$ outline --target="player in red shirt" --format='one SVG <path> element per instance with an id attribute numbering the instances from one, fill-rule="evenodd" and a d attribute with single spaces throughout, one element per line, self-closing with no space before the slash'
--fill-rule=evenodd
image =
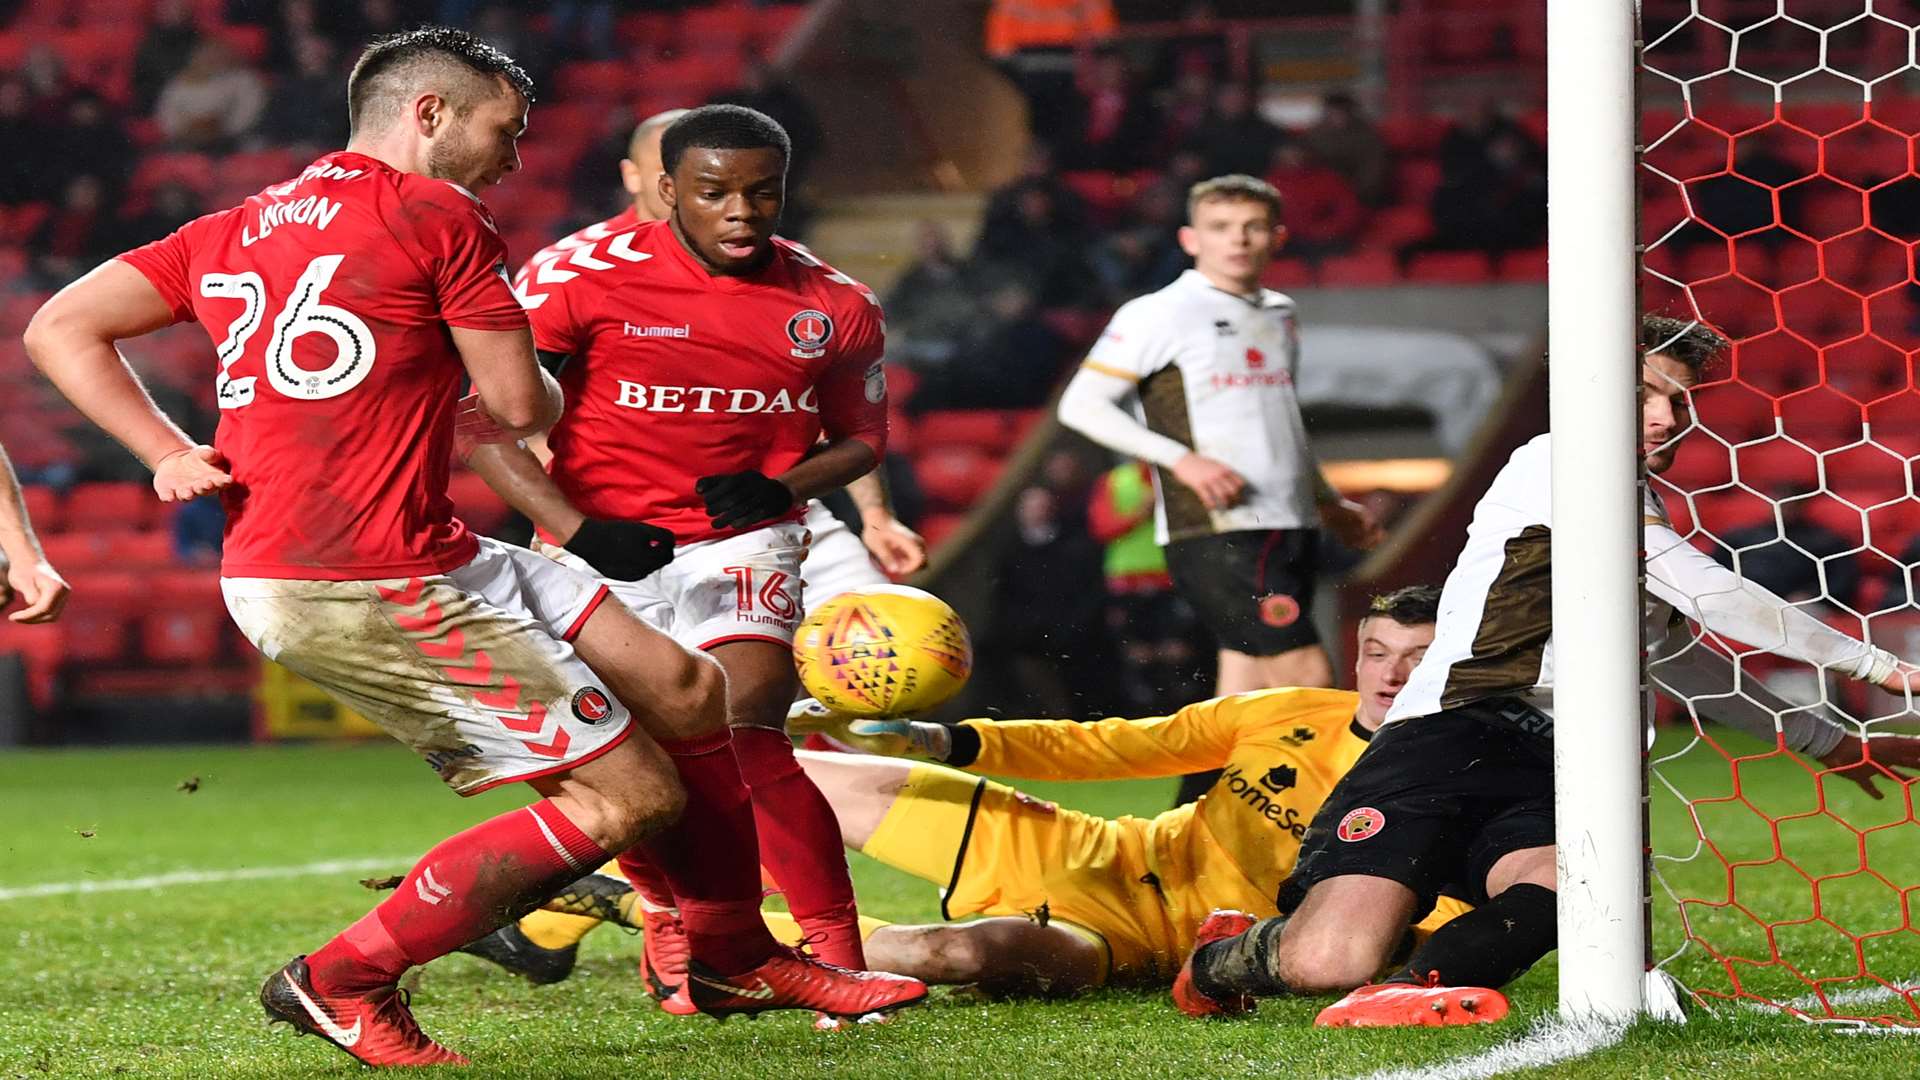
<path id="1" fill-rule="evenodd" d="M 758 917 L 754 862 L 723 855 L 753 837 L 753 822 L 724 723 L 724 681 L 715 665 L 639 623 L 596 582 L 525 550 L 472 536 L 452 514 L 445 487 L 461 378 L 476 387 L 475 421 L 509 434 L 545 429 L 560 414 L 560 389 L 537 367 L 525 317 L 505 280 L 504 247 L 475 191 L 514 171 L 532 86 L 507 56 L 462 31 L 428 27 L 380 40 L 363 53 L 348 83 L 353 139 L 292 179 L 101 266 L 48 301 L 26 331 L 30 357 L 71 401 L 154 469 L 157 494 L 167 502 L 220 492 L 229 514 L 222 584 L 233 618 L 263 653 L 331 690 L 417 750 L 461 795 L 526 780 L 543 798 L 443 841 L 421 859 L 390 898 L 309 956 L 295 958 L 266 982 L 260 997 L 269 1014 L 375 1065 L 465 1062 L 420 1032 L 396 986 L 402 972 L 488 933 L 587 868 L 637 844 L 695 901 L 681 904 L 699 978 L 715 1013 L 798 1006 L 851 1015 L 917 1001 L 925 988 L 837 971 L 772 946 Z M 114 342 L 184 320 L 204 321 L 217 341 L 220 423 L 214 446 L 195 445 L 154 405 L 118 354 Z"/>
<path id="2" fill-rule="evenodd" d="M 4 449 L 0 447 L 0 609 L 8 606 L 16 594 L 23 600 L 23 607 L 6 615 L 14 623 L 38 623 L 55 621 L 64 608 L 69 592 L 68 584 L 48 561 L 35 534 L 17 479 Z"/>
<path id="3" fill-rule="evenodd" d="M 774 234 L 784 199 L 788 139 L 772 119 L 738 106 L 710 106 L 688 112 L 663 133 L 660 193 L 670 217 L 613 232 L 556 264 L 534 268 L 528 302 L 542 356 L 557 364 L 572 407 L 547 438 L 553 457 L 550 477 L 530 452 L 495 441 L 469 459 L 514 506 L 534 520 L 554 557 L 603 572 L 628 606 L 687 646 L 710 651 L 727 670 L 735 752 L 754 798 L 761 857 L 824 960 L 863 967 L 853 895 L 831 808 L 799 767 L 782 726 L 796 685 L 789 647 L 801 613 L 800 576 L 808 538 L 800 522 L 806 500 L 870 472 L 884 451 L 886 428 L 882 317 L 870 291 Z M 662 991 L 670 990 L 675 973 L 656 970 Z"/>

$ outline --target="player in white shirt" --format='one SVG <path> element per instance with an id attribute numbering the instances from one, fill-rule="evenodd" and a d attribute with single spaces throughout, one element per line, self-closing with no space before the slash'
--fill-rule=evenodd
<path id="1" fill-rule="evenodd" d="M 1276 686 L 1331 686 L 1332 668 L 1310 619 L 1321 524 L 1354 548 L 1372 547 L 1382 534 L 1367 510 L 1340 497 L 1325 480 L 1308 442 L 1294 390 L 1299 338 L 1293 300 L 1258 283 L 1284 238 L 1279 191 L 1252 176 L 1228 175 L 1194 184 L 1179 241 L 1196 265 L 1163 290 L 1132 300 L 1119 310 L 1061 396 L 1060 422 L 1108 448 L 1156 465 L 1156 534 L 1176 587 L 1199 611 L 1220 646 L 1218 694 L 1226 695 Z"/>
<path id="2" fill-rule="evenodd" d="M 1506 1011 L 1495 990 L 1552 950 L 1556 937 L 1553 772 L 1550 438 L 1544 434 L 1517 450 L 1477 505 L 1467 541 L 1442 593 L 1436 637 L 1369 747 L 1324 803 L 1309 828 L 1293 875 L 1282 889 L 1277 907 L 1286 915 L 1198 949 L 1175 992 L 1190 1014 L 1242 1010 L 1253 995 L 1357 990 L 1321 1015 L 1321 1023 L 1464 1023 Z M 1646 610 L 1654 686 L 1687 699 L 1699 713 L 1805 754 L 1877 797 L 1875 774 L 1920 766 L 1920 737 L 1876 735 L 1871 744 L 1831 719 L 1780 700 L 1705 643 L 1714 637 L 1733 640 L 1902 694 L 1911 692 L 1917 670 L 1886 651 L 1850 637 L 1713 561 L 1676 535 L 1656 494 L 1645 499 Z M 1727 341 L 1703 326 L 1647 315 L 1643 327 L 1642 454 L 1650 474 L 1665 472 L 1691 422 L 1688 391 Z M 1425 915 L 1442 889 L 1477 906 L 1417 949 L 1405 969 L 1380 986 L 1361 986 L 1379 970 L 1409 922 Z"/>

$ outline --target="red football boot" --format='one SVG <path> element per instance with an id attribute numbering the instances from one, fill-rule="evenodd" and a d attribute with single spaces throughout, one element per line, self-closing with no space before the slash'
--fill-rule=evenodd
<path id="1" fill-rule="evenodd" d="M 1341 1027 L 1448 1026 L 1496 1022 L 1508 1016 L 1509 1000 L 1497 990 L 1477 987 L 1451 987 L 1438 985 L 1437 973 L 1430 973 L 1428 986 L 1398 983 L 1362 986 L 1317 1015 L 1315 1026 Z"/>
<path id="2" fill-rule="evenodd" d="M 418 1066 L 442 1064 L 469 1065 L 469 1059 L 436 1043 L 423 1033 L 409 1011 L 406 992 L 391 984 L 362 994 L 322 996 L 312 985 L 305 957 L 299 956 L 273 975 L 263 986 L 259 998 L 271 1021 L 286 1021 L 302 1034 L 317 1035 L 360 1061 L 373 1066 Z"/>
<path id="3" fill-rule="evenodd" d="M 739 975 L 723 976 L 704 968 L 696 959 L 689 964 L 687 983 L 691 1001 L 703 1013 L 719 1017 L 784 1009 L 808 1009 L 834 1017 L 857 1020 L 875 1013 L 884 1013 L 922 1002 L 928 990 L 921 980 L 882 972 L 852 971 L 812 959 L 797 949 L 781 948 L 762 965 Z"/>
<path id="4" fill-rule="evenodd" d="M 1255 1008 L 1255 998 L 1240 993 L 1225 1000 L 1218 1000 L 1201 992 L 1193 983 L 1193 957 L 1190 953 L 1177 976 L 1172 989 L 1173 1001 L 1184 1014 L 1198 1018 L 1246 1014 Z M 1239 910 L 1221 909 L 1210 913 L 1197 928 L 1194 948 L 1196 952 L 1201 946 L 1246 932 L 1258 921 L 1254 916 Z"/>
<path id="5" fill-rule="evenodd" d="M 639 963 L 639 972 L 651 996 L 664 1004 L 678 995 L 684 996 L 683 990 L 690 953 L 689 941 L 677 908 L 658 908 L 639 897 L 639 904 L 644 934 L 643 949 Z"/>

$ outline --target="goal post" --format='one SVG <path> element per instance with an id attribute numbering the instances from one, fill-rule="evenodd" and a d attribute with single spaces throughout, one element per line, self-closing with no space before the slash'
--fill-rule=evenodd
<path id="1" fill-rule="evenodd" d="M 1647 905 L 1641 629 L 1637 289 L 1635 186 L 1637 25 L 1635 0 L 1548 0 L 1549 384 L 1552 440 L 1554 748 L 1558 894 L 1559 1003 L 1564 1016 L 1626 1018 L 1646 1010 Z"/>

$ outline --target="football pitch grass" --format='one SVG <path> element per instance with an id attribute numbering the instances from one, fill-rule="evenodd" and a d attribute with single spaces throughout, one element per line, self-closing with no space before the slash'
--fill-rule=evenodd
<path id="1" fill-rule="evenodd" d="M 520 789 L 458 800 L 401 747 L 374 745 L 0 753 L 0 1077 L 262 1077 L 350 1075 L 361 1067 L 321 1041 L 266 1026 L 255 996 L 263 979 L 293 954 L 312 949 L 375 902 L 357 879 L 401 872 L 435 840 L 527 800 Z M 1512 987 L 1515 1015 L 1503 1024 L 1435 1030 L 1328 1031 L 1309 1026 L 1323 1000 L 1268 1000 L 1252 1019 L 1199 1023 L 1177 1014 L 1161 990 L 1109 989 L 1071 1001 L 978 1003 L 945 991 L 890 1024 L 822 1035 L 798 1012 L 724 1023 L 668 1018 L 644 998 L 633 968 L 638 939 L 607 927 L 588 937 L 573 978 L 536 988 L 473 958 L 455 954 L 414 972 L 414 1008 L 427 1030 L 476 1060 L 473 1077 L 1236 1077 L 1354 1077 L 1392 1069 L 1417 1077 L 1499 1045 L 1521 1043 L 1554 1008 L 1555 975 L 1552 957 Z M 1920 1068 L 1920 1041 L 1900 1036 L 1850 1035 L 1761 1011 L 1724 1006 L 1681 1027 L 1642 1022 L 1609 1047 L 1526 1075 L 1594 1077 L 1913 1076 Z M 1867 842 L 1874 868 L 1904 889 L 1920 879 L 1920 843 L 1908 789 L 1875 804 L 1844 783 L 1828 783 L 1831 804 L 1860 825 L 1905 821 Z M 891 920 L 936 921 L 934 889 L 855 855 L 855 879 L 864 911 Z M 1163 807 L 1171 781 L 1020 786 L 1097 814 L 1149 813 Z M 1780 845 L 1817 876 L 1857 862 L 1853 835 L 1821 818 L 1780 826 Z M 1905 926 L 1898 892 L 1846 878 L 1824 898 L 1828 917 L 1863 930 Z M 1814 799 L 1806 772 L 1777 759 L 1741 769 L 1746 797 L 1774 815 L 1807 808 Z M 1741 874 L 1738 899 L 1777 918 L 1801 918 L 1812 904 L 1808 881 L 1776 865 Z M 1734 857 L 1765 857 L 1775 843 L 1765 819 L 1732 803 L 1701 815 Z M 1852 971 L 1851 946 L 1836 932 L 1781 931 L 1780 948 L 1818 976 Z M 1699 747 L 1666 769 L 1678 788 L 1698 798 L 1732 790 L 1723 760 Z M 1908 930 L 1869 949 L 1876 972 L 1893 981 L 1920 974 L 1920 935 Z M 1672 799 L 1655 796 L 1657 849 L 1690 851 L 1690 827 Z M 1748 955 L 1766 956 L 1766 935 L 1739 917 L 1709 928 Z M 1679 873 L 1711 889 L 1725 872 L 1696 861 Z M 1676 933 L 1670 903 L 1654 909 L 1663 945 Z M 1886 999 L 1860 1008 L 1898 1015 L 1903 1003 Z M 327 862 L 344 864 L 330 872 L 287 873 Z M 1681 966 L 1698 976 L 1697 949 Z"/>

